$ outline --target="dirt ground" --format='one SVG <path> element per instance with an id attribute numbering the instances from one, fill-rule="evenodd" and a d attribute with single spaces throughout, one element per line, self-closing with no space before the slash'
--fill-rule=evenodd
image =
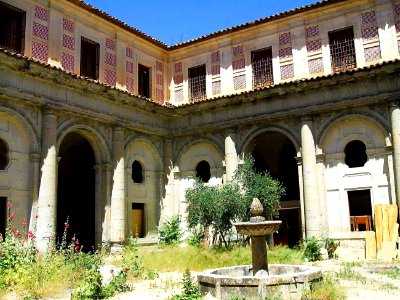
<path id="1" fill-rule="evenodd" d="M 400 278 L 394 279 L 387 275 L 387 270 L 394 267 L 398 267 L 400 272 L 400 262 L 395 263 L 371 262 L 366 261 L 353 263 L 335 260 L 316 262 L 315 265 L 321 267 L 324 274 L 343 274 L 335 276 L 339 278 L 339 283 L 344 289 L 349 300 L 357 299 L 370 300 L 400 300 Z M 158 279 L 141 281 L 133 283 L 133 291 L 116 296 L 111 299 L 115 300 L 142 299 L 156 300 L 170 299 L 172 296 L 181 292 L 181 286 L 182 274 L 175 272 L 170 272 L 166 273 L 160 273 Z M 199 274 L 193 272 L 192 276 Z M 211 296 L 206 299 L 213 299 Z"/>

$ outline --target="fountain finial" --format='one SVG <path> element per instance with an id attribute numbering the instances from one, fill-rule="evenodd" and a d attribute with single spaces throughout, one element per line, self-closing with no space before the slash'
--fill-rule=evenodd
<path id="1" fill-rule="evenodd" d="M 261 202 L 258 198 L 253 198 L 252 204 L 251 204 L 250 208 L 250 212 L 252 216 L 250 219 L 250 222 L 261 222 L 265 220 L 266 219 L 262 216 L 263 212 L 263 206 Z"/>

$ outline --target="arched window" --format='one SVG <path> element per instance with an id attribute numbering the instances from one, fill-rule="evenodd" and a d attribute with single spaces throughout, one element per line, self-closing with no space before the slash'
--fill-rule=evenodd
<path id="1" fill-rule="evenodd" d="M 364 166 L 368 159 L 366 152 L 366 147 L 364 143 L 358 140 L 356 140 L 349 142 L 346 146 L 344 151 L 345 153 L 345 161 L 346 165 L 350 168 L 360 167 Z"/>
<path id="2" fill-rule="evenodd" d="M 132 179 L 134 182 L 135 183 L 143 183 L 144 179 L 143 172 L 143 168 L 140 162 L 136 160 L 132 163 Z"/>
<path id="3" fill-rule="evenodd" d="M 5 170 L 9 163 L 9 150 L 5 142 L 1 139 L 0 140 L 0 170 Z"/>
<path id="4" fill-rule="evenodd" d="M 209 181 L 211 177 L 210 168 L 210 166 L 208 162 L 204 160 L 198 163 L 196 167 L 196 177 L 198 178 L 205 183 Z"/>

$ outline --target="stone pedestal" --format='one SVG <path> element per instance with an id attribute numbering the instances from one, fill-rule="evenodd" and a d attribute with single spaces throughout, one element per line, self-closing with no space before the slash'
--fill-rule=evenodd
<path id="1" fill-rule="evenodd" d="M 251 240 L 252 256 L 253 275 L 254 275 L 260 270 L 264 270 L 268 272 L 267 252 L 265 236 L 251 236 Z"/>

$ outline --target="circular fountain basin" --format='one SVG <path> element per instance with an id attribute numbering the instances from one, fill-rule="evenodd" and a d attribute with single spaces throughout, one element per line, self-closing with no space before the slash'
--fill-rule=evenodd
<path id="1" fill-rule="evenodd" d="M 264 270 L 254 276 L 252 274 L 252 265 L 237 266 L 207 270 L 198 276 L 198 280 L 200 292 L 204 295 L 209 293 L 214 297 L 218 299 L 230 299 L 234 296 L 247 299 L 263 299 L 279 295 L 286 299 L 300 299 L 304 289 L 309 289 L 311 282 L 322 279 L 322 273 L 320 268 L 304 265 L 295 265 L 273 264 L 269 266 L 269 276 Z"/>
<path id="2" fill-rule="evenodd" d="M 277 231 L 282 223 L 282 221 L 278 220 L 274 221 L 270 221 L 250 222 L 243 222 L 233 223 L 233 224 L 236 228 L 237 232 L 240 234 L 251 236 L 264 236 L 270 234 L 271 234 Z"/>

